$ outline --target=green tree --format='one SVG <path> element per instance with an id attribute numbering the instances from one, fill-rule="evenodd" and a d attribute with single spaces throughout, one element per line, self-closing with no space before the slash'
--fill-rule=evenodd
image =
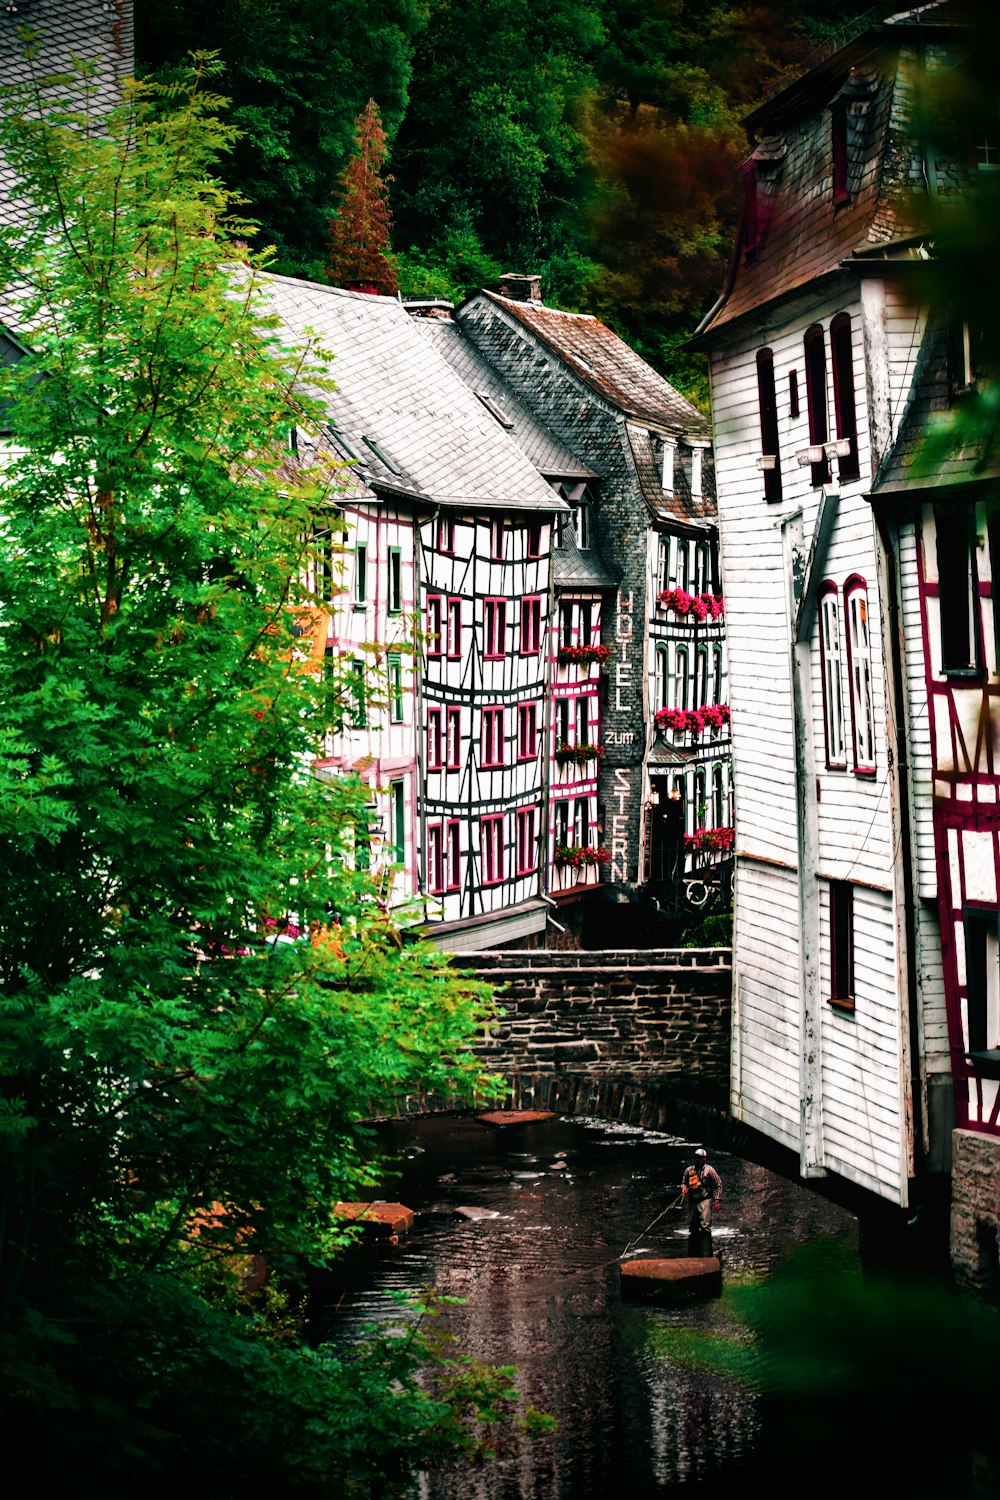
<path id="1" fill-rule="evenodd" d="M 150 72 L 183 65 L 191 50 L 217 49 L 225 63 L 220 86 L 233 102 L 229 118 L 238 131 L 224 166 L 226 185 L 244 198 L 267 243 L 276 247 L 275 269 L 286 274 L 307 274 L 322 281 L 327 254 L 329 209 L 337 180 L 353 149 L 355 120 L 371 96 L 377 100 L 388 139 L 392 141 L 406 110 L 414 42 L 424 20 L 424 0 L 248 0 L 219 0 L 208 6 L 200 0 L 161 0 L 136 7 L 136 51 L 140 69 Z"/>
<path id="2" fill-rule="evenodd" d="M 239 1273 L 248 1252 L 266 1252 L 275 1285 L 329 1260 L 345 1237 L 331 1214 L 334 1201 L 363 1193 L 377 1171 L 363 1122 L 380 1103 L 423 1087 L 461 1093 L 482 1080 L 466 1046 L 486 1012 L 485 997 L 424 944 L 404 942 L 352 856 L 363 805 L 351 780 L 320 781 L 309 770 L 327 690 L 305 669 L 295 631 L 317 604 L 301 584 L 313 522 L 337 476 L 288 468 L 287 428 L 319 421 L 325 352 L 288 346 L 263 302 L 260 275 L 238 249 L 250 227 L 229 214 L 216 166 L 234 131 L 219 120 L 212 63 L 204 61 L 170 89 L 138 83 L 109 118 L 98 115 L 86 71 L 8 100 L 0 147 L 18 177 L 22 222 L 0 229 L 0 295 L 15 312 L 21 357 L 2 371 L 0 406 L 8 433 L 0 527 L 0 1358 L 7 1455 L 28 1455 L 36 1482 L 80 1495 L 124 1493 L 164 1475 L 227 1494 L 250 1482 L 342 1494 L 349 1474 L 401 1476 L 452 1432 L 470 1383 L 505 1405 L 506 1377 L 443 1369 L 458 1395 L 416 1383 L 415 1369 L 435 1352 L 426 1340 L 390 1341 L 349 1360 L 305 1347 L 295 1325 L 240 1297 Z M 322 939 L 338 913 L 339 942 Z"/>

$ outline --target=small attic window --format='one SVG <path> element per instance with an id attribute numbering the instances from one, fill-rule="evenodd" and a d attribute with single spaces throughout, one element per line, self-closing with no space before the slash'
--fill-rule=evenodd
<path id="1" fill-rule="evenodd" d="M 400 471 L 397 467 L 385 454 L 371 437 L 363 434 L 362 439 L 365 444 L 378 459 L 383 466 L 391 472 L 398 475 Z"/>
<path id="2" fill-rule="evenodd" d="M 833 106 L 831 112 L 832 182 L 833 201 L 835 206 L 839 206 L 850 201 L 848 178 L 847 121 L 847 100 L 837 100 Z"/>
<path id="3" fill-rule="evenodd" d="M 744 207 L 743 238 L 746 264 L 752 264 L 756 258 L 760 243 L 760 219 L 758 201 L 758 178 L 756 161 L 750 160 L 742 168 L 744 176 Z"/>
<path id="4" fill-rule="evenodd" d="M 515 426 L 513 422 L 486 391 L 476 389 L 475 394 L 477 398 L 494 419 L 507 430 L 511 430 Z"/>

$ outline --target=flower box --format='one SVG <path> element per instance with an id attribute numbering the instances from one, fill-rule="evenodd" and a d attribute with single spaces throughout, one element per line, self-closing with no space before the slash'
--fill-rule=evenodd
<path id="1" fill-rule="evenodd" d="M 717 704 L 690 710 L 663 708 L 654 713 L 654 723 L 657 729 L 697 735 L 707 728 L 720 730 L 731 721 L 729 705 Z"/>
<path id="2" fill-rule="evenodd" d="M 609 659 L 612 653 L 609 647 L 600 644 L 596 645 L 559 646 L 557 657 L 558 663 L 563 665 L 572 664 L 589 664 L 595 662 L 602 664 Z"/>
<path id="3" fill-rule="evenodd" d="M 554 852 L 554 862 L 557 867 L 579 868 L 589 865 L 606 865 L 610 859 L 610 853 L 605 848 L 574 845 L 557 845 Z"/>
<path id="4" fill-rule="evenodd" d="M 721 826 L 714 828 L 702 828 L 691 834 L 685 834 L 684 840 L 685 848 L 690 851 L 730 852 L 734 846 L 735 832 L 733 827 Z"/>
<path id="5" fill-rule="evenodd" d="M 661 607 L 671 610 L 678 616 L 690 618 L 698 623 L 707 619 L 718 620 L 724 615 L 724 600 L 721 594 L 705 593 L 693 595 L 680 588 L 674 588 L 661 591 L 657 595 L 657 602 Z"/>
<path id="6" fill-rule="evenodd" d="M 556 745 L 555 754 L 556 761 L 561 764 L 568 762 L 582 764 L 590 760 L 601 757 L 604 753 L 604 745 L 596 744 L 579 744 L 571 745 L 561 742 Z"/>

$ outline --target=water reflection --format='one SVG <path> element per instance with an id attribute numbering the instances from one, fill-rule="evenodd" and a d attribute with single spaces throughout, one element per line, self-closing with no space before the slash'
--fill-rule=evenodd
<path id="1" fill-rule="evenodd" d="M 382 1132 L 385 1148 L 409 1153 L 401 1174 L 384 1192 L 417 1210 L 417 1225 L 398 1247 L 369 1256 L 338 1305 L 322 1316 L 318 1333 L 346 1340 L 396 1314 L 385 1293 L 431 1286 L 468 1300 L 445 1315 L 464 1352 L 493 1363 L 517 1366 L 517 1386 L 534 1405 L 557 1417 L 557 1430 L 538 1440 L 505 1433 L 500 1459 L 478 1471 L 437 1472 L 423 1479 L 421 1495 L 429 1500 L 589 1500 L 611 1492 L 639 1499 L 671 1493 L 679 1485 L 704 1491 L 750 1462 L 761 1437 L 758 1386 L 711 1352 L 747 1344 L 748 1324 L 727 1297 L 672 1309 L 622 1303 L 616 1262 L 624 1247 L 676 1196 L 692 1142 L 596 1121 L 556 1120 L 518 1127 L 490 1128 L 462 1116 L 387 1125 Z M 785 1260 L 793 1246 L 838 1236 L 856 1258 L 855 1222 L 839 1208 L 751 1163 L 717 1153 L 712 1158 L 724 1182 L 726 1198 L 713 1235 L 727 1288 L 753 1283 Z M 661 1220 L 632 1252 L 660 1255 L 688 1253 L 687 1217 L 679 1209 Z M 680 1334 L 687 1342 L 672 1349 L 671 1338 Z"/>

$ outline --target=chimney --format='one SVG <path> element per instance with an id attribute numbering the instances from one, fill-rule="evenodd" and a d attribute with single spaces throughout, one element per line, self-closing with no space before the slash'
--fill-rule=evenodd
<path id="1" fill-rule="evenodd" d="M 516 301 L 541 303 L 541 275 L 512 273 L 506 273 L 500 276 L 499 287 L 500 295 Z"/>

